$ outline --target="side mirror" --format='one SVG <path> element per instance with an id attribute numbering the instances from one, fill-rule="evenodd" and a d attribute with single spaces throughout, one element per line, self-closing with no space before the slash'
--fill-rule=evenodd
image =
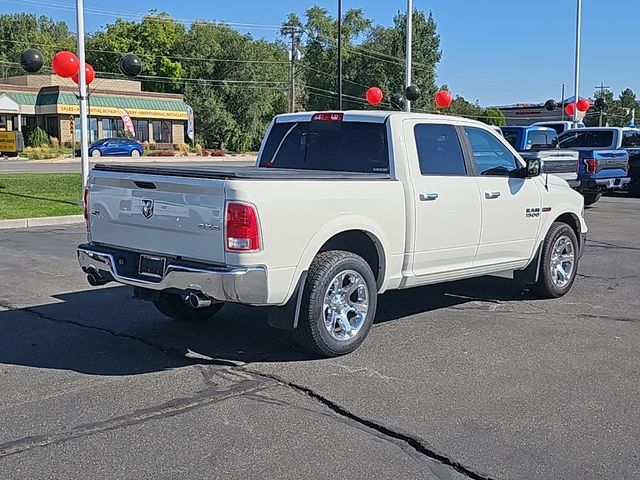
<path id="1" fill-rule="evenodd" d="M 536 177 L 541 175 L 542 166 L 541 164 L 541 160 L 536 158 L 527 158 L 526 161 L 525 173 L 524 178 L 531 178 Z"/>

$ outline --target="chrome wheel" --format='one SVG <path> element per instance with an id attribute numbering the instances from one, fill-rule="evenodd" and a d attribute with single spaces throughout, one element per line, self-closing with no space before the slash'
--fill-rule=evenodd
<path id="1" fill-rule="evenodd" d="M 575 251 L 574 246 L 571 240 L 568 236 L 564 235 L 557 239 L 553 247 L 550 262 L 552 281 L 555 286 L 559 288 L 563 288 L 571 281 L 573 274 L 575 262 Z"/>
<path id="2" fill-rule="evenodd" d="M 133 157 L 140 157 L 140 152 L 137 150 L 132 150 L 131 155 Z"/>
<path id="3" fill-rule="evenodd" d="M 362 327 L 366 319 L 369 306 L 369 292 L 365 281 L 360 274 L 352 270 L 348 270 L 339 273 L 331 281 L 324 297 L 323 310 L 323 318 L 325 327 L 333 339 L 340 341 L 346 341 L 356 336 Z"/>

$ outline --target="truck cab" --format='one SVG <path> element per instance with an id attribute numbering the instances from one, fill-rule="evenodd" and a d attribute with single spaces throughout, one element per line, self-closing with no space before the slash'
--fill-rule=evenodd
<path id="1" fill-rule="evenodd" d="M 536 126 L 551 128 L 555 130 L 558 135 L 563 133 L 568 130 L 580 128 L 585 128 L 585 124 L 581 122 L 565 121 L 544 121 L 540 122 L 537 122 L 531 125 Z"/>
<path id="2" fill-rule="evenodd" d="M 536 158 L 541 161 L 543 173 L 556 175 L 564 180 L 573 188 L 577 188 L 579 184 L 578 177 L 578 168 L 579 156 L 578 152 L 569 150 L 562 150 L 558 148 L 558 137 L 556 131 L 552 128 L 537 126 L 506 126 L 501 128 L 505 140 L 515 148 L 524 159 L 531 158 Z"/>

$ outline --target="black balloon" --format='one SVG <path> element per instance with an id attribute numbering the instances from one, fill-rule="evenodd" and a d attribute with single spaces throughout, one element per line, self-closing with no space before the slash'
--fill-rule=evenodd
<path id="1" fill-rule="evenodd" d="M 551 111 L 553 111 L 557 109 L 558 105 L 556 101 L 552 99 L 548 100 L 547 100 L 544 105 L 546 110 Z"/>
<path id="2" fill-rule="evenodd" d="M 414 85 L 411 85 L 406 88 L 405 95 L 407 100 L 411 101 L 415 101 L 419 98 L 420 94 L 420 91 L 418 87 Z"/>
<path id="3" fill-rule="evenodd" d="M 142 69 L 142 63 L 139 57 L 133 54 L 127 54 L 122 56 L 119 65 L 121 72 L 125 75 L 129 77 L 135 77 L 141 73 Z"/>
<path id="4" fill-rule="evenodd" d="M 20 58 L 20 62 L 21 66 L 26 72 L 31 73 L 36 73 L 43 67 L 44 61 L 42 54 L 38 50 L 32 49 L 27 49 L 21 53 Z"/>
<path id="5" fill-rule="evenodd" d="M 403 95 L 399 94 L 395 94 L 391 97 L 390 101 L 392 108 L 399 110 L 405 110 L 406 106 L 406 99 Z"/>
<path id="6" fill-rule="evenodd" d="M 595 108 L 598 110 L 604 110 L 606 107 L 606 102 L 604 98 L 600 97 L 601 98 L 596 99 L 594 103 Z"/>

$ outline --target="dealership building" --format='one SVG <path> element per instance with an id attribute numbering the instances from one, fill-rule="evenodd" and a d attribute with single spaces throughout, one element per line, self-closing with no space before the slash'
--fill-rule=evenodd
<path id="1" fill-rule="evenodd" d="M 90 140 L 122 135 L 124 129 L 123 116 L 127 115 L 132 119 L 136 139 L 142 142 L 174 144 L 185 143 L 189 107 L 181 95 L 143 91 L 140 81 L 95 78 L 89 89 L 89 124 Z M 0 131 L 22 131 L 26 139 L 28 132 L 39 126 L 51 137 L 59 138 L 61 145 L 72 145 L 80 140 L 79 107 L 77 96 L 77 86 L 67 79 L 63 79 L 55 75 L 26 75 L 0 79 Z"/>

